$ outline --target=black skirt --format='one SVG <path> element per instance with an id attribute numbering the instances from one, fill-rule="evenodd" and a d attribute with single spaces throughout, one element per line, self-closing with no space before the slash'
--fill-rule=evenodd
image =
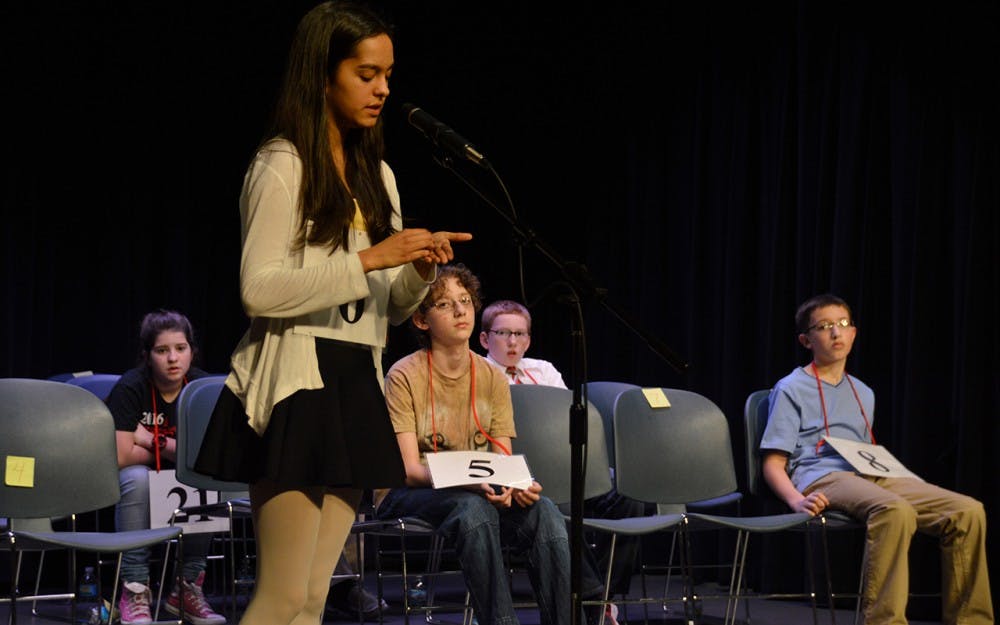
<path id="1" fill-rule="evenodd" d="M 195 465 L 196 471 L 224 480 L 251 483 L 267 479 L 287 488 L 320 486 L 369 489 L 404 485 L 405 471 L 370 351 L 323 339 L 316 338 L 316 351 L 324 387 L 316 390 L 300 390 L 275 405 L 264 435 L 260 436 L 250 427 L 243 405 L 228 387 L 223 389 L 212 415 Z"/>

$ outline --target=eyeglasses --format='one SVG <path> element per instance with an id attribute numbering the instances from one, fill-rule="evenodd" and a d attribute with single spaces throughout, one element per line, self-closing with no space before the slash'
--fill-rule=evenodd
<path id="1" fill-rule="evenodd" d="M 837 321 L 823 321 L 807 328 L 806 333 L 813 330 L 824 331 L 829 331 L 835 327 L 840 328 L 846 328 L 853 325 L 850 319 L 846 318 L 843 318 Z"/>
<path id="2" fill-rule="evenodd" d="M 472 300 L 470 296 L 466 295 L 456 300 L 451 300 L 443 299 L 436 302 L 431 305 L 430 308 L 442 313 L 449 313 L 456 309 L 459 304 L 464 308 L 472 305 Z"/>
<path id="3" fill-rule="evenodd" d="M 530 336 L 530 332 L 526 331 L 516 331 L 505 329 L 498 330 L 489 330 L 487 331 L 505 340 L 512 336 L 516 339 L 520 340 Z"/>

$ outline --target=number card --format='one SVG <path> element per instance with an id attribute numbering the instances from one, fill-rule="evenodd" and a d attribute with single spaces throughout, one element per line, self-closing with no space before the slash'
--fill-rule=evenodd
<path id="1" fill-rule="evenodd" d="M 168 527 L 175 510 L 188 506 L 202 505 L 218 503 L 220 494 L 216 491 L 206 491 L 183 484 L 177 481 L 174 470 L 162 470 L 158 472 L 152 469 L 149 473 L 150 499 L 150 528 Z M 175 520 L 174 527 L 182 527 L 185 534 L 213 532 L 228 532 L 230 528 L 228 517 L 214 517 L 206 515 L 190 515 L 178 513 Z"/>
<path id="2" fill-rule="evenodd" d="M 900 462 L 883 446 L 858 441 L 826 436 L 825 440 L 860 473 L 864 475 L 899 478 L 904 477 L 916 478 L 924 482 L 922 478 L 910 471 Z"/>
<path id="3" fill-rule="evenodd" d="M 461 451 L 449 451 L 426 454 L 427 464 L 430 471 L 434 488 L 445 488 L 455 486 L 488 483 L 524 489 L 531 485 L 532 477 L 524 456 L 520 454 L 508 455 L 489 452 Z"/>

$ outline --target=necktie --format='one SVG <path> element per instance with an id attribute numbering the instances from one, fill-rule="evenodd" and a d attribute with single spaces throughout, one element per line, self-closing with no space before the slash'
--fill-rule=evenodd
<path id="1" fill-rule="evenodd" d="M 512 381 L 516 384 L 521 384 L 516 367 L 511 366 L 506 368 L 506 373 L 511 377 Z"/>

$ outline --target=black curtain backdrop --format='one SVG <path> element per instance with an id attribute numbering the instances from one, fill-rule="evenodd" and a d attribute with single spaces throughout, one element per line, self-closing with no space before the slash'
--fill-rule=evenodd
<path id="1" fill-rule="evenodd" d="M 378 4 L 398 27 L 395 70 L 386 127 L 389 161 L 396 173 L 410 225 L 474 232 L 475 240 L 460 247 L 457 256 L 481 276 L 487 299 L 520 298 L 516 244 L 506 220 L 433 159 L 430 146 L 401 119 L 399 104 L 412 101 L 474 142 L 490 158 L 526 224 L 565 259 L 583 263 L 610 300 L 691 363 L 680 375 L 597 302 L 584 302 L 589 378 L 684 388 L 710 396 L 730 418 L 737 457 L 742 459 L 741 410 L 748 393 L 768 386 L 808 358 L 797 344 L 791 316 L 800 300 L 830 290 L 852 303 L 860 334 L 848 369 L 877 390 L 876 437 L 911 468 L 929 480 L 983 499 L 992 522 L 998 509 L 1000 286 L 1000 176 L 997 79 L 1000 74 L 1000 11 L 995 2 L 913 4 L 898 2 L 649 3 L 385 2 Z M 202 367 L 221 373 L 247 322 L 238 299 L 239 227 L 237 201 L 245 166 L 263 132 L 294 25 L 312 2 L 279 0 L 154 3 L 107 0 L 93 3 L 9 3 L 0 9 L 7 147 L 3 165 L 2 376 L 36 377 L 81 370 L 121 372 L 134 364 L 139 319 L 150 309 L 167 306 L 188 313 L 200 337 Z M 523 253 L 526 289 L 535 317 L 531 355 L 552 360 L 566 375 L 573 369 L 568 308 L 546 292 L 560 274 L 529 246 Z M 389 361 L 416 348 L 407 329 L 390 333 Z M 460 163 L 456 168 L 502 205 L 497 184 Z M 914 564 L 937 571 L 933 547 Z M 993 537 L 989 546 L 995 580 L 1000 555 Z"/>

